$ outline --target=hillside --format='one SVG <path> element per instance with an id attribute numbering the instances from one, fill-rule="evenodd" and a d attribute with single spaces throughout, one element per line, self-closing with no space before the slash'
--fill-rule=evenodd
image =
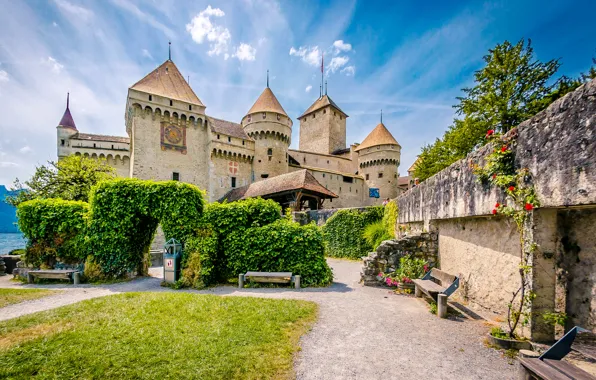
<path id="1" fill-rule="evenodd" d="M 15 233 L 19 232 L 15 224 L 16 222 L 16 209 L 12 206 L 4 202 L 5 197 L 13 194 L 13 192 L 9 191 L 4 185 L 0 185 L 0 233 Z"/>

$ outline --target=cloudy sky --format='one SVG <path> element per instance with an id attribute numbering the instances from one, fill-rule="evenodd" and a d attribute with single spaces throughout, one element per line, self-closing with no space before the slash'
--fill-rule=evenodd
<path id="1" fill-rule="evenodd" d="M 321 54 L 325 57 L 329 94 L 348 115 L 348 143 L 360 142 L 377 123 L 382 108 L 384 122 L 402 146 L 402 175 L 414 160 L 422 145 L 431 142 L 447 128 L 454 115 L 452 107 L 461 88 L 471 84 L 473 71 L 482 66 L 482 56 L 499 41 L 531 38 L 539 59 L 561 58 L 561 74 L 574 76 L 589 67 L 591 57 L 596 55 L 596 33 L 593 28 L 595 1 L 385 1 L 303 1 L 247 0 L 228 1 L 136 0 L 34 0 L 30 1 L 0 0 L 0 179 L 0 184 L 11 184 L 15 177 L 25 179 L 31 175 L 35 166 L 56 158 L 56 126 L 64 110 L 67 90 L 71 92 L 71 110 L 80 131 L 125 136 L 124 117 L 127 88 L 167 59 L 168 41 L 172 42 L 172 58 L 207 108 L 209 115 L 238 122 L 263 90 L 269 68 L 271 87 L 290 116 L 296 119 L 319 95 Z M 295 120 L 292 145 L 297 148 L 299 123 Z"/>

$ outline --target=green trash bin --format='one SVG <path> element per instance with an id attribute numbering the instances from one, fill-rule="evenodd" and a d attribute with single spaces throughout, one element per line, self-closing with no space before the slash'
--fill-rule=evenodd
<path id="1" fill-rule="evenodd" d="M 181 267 L 180 269 L 181 262 L 182 252 L 182 246 L 180 242 L 172 238 L 165 244 L 164 249 L 163 259 L 164 273 L 164 281 L 167 283 L 174 283 L 179 280 Z"/>

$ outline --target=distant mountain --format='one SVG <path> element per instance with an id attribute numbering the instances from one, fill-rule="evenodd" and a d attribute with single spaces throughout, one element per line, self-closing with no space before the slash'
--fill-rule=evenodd
<path id="1" fill-rule="evenodd" d="M 8 196 L 12 196 L 15 192 L 9 191 L 4 185 L 0 185 L 0 233 L 18 233 L 19 231 L 15 224 L 17 220 L 16 215 L 16 208 L 12 206 L 5 202 L 5 198 Z"/>

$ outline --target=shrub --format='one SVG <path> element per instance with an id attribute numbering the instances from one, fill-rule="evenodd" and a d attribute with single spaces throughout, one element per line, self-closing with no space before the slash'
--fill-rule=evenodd
<path id="1" fill-rule="evenodd" d="M 383 220 L 370 224 L 365 227 L 363 235 L 364 238 L 372 248 L 374 251 L 380 245 L 382 241 L 391 239 L 394 237 L 388 234 L 386 225 Z"/>
<path id="2" fill-rule="evenodd" d="M 133 179 L 117 179 L 102 182 L 93 188 L 90 200 L 91 208 L 91 218 L 89 230 L 90 248 L 105 275 L 118 277 L 129 271 L 143 272 L 145 255 L 148 251 L 158 224 L 161 223 L 166 239 L 174 238 L 184 243 L 195 234 L 195 230 L 199 227 L 204 206 L 204 193 L 194 185 L 173 181 L 158 182 Z"/>
<path id="3" fill-rule="evenodd" d="M 282 219 L 261 227 L 252 227 L 242 231 L 234 232 L 225 238 L 224 245 L 231 273 L 236 276 L 247 271 L 291 272 L 301 276 L 301 285 L 306 286 L 321 286 L 328 285 L 332 280 L 332 272 L 325 260 L 323 238 L 321 231 L 316 225 L 312 224 L 301 226 L 297 223 Z"/>
<path id="4" fill-rule="evenodd" d="M 396 201 L 392 200 L 392 201 L 388 202 L 384 208 L 383 223 L 387 231 L 387 235 L 391 238 L 395 238 L 395 227 L 397 222 L 398 214 L 398 207 Z"/>
<path id="5" fill-rule="evenodd" d="M 218 281 L 222 276 L 221 272 L 225 272 L 228 263 L 223 255 L 218 255 L 219 251 L 218 249 L 219 243 L 217 233 L 209 228 L 202 228 L 197 230 L 197 235 L 189 239 L 185 244 L 183 256 L 181 264 L 182 270 L 182 286 L 188 287 L 201 288 L 208 284 L 212 284 Z"/>
<path id="6" fill-rule="evenodd" d="M 60 199 L 37 199 L 23 202 L 18 205 L 17 214 L 19 228 L 28 240 L 24 260 L 36 267 L 41 266 L 51 268 L 57 260 L 69 263 L 83 261 L 87 253 L 87 246 L 85 242 L 85 237 L 89 207 L 87 203 L 79 201 L 68 201 Z"/>
<path id="7" fill-rule="evenodd" d="M 105 277 L 102 272 L 101 267 L 94 259 L 94 255 L 88 255 L 84 265 L 84 270 L 83 275 L 84 273 L 85 280 L 90 281 L 90 282 L 103 280 Z"/>
<path id="8" fill-rule="evenodd" d="M 405 256 L 400 259 L 400 263 L 398 268 L 392 275 L 393 278 L 400 282 L 407 283 L 411 283 L 413 279 L 417 279 L 423 277 L 425 273 L 429 270 L 429 266 L 427 261 L 423 259 L 419 258 L 415 258 L 411 256 Z"/>
<path id="9" fill-rule="evenodd" d="M 357 259 L 365 255 L 373 249 L 372 245 L 364 239 L 363 235 L 365 227 L 380 220 L 383 216 L 383 207 L 372 207 L 364 211 L 346 209 L 337 211 L 327 222 L 323 227 L 323 233 L 325 244 L 325 250 L 327 255 L 333 257 L 340 257 Z"/>

